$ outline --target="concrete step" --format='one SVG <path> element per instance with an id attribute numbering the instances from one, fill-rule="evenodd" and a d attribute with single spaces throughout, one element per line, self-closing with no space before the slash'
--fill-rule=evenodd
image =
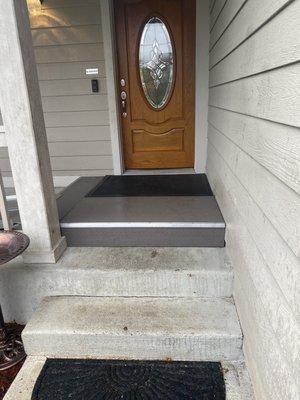
<path id="1" fill-rule="evenodd" d="M 242 336 L 234 304 L 231 299 L 147 298 L 75 297 L 62 297 L 46 297 L 24 330 L 23 337 L 25 348 L 28 355 L 63 358 L 132 359 L 147 359 L 199 361 L 204 360 L 214 361 L 237 360 L 242 359 Z"/>
<path id="2" fill-rule="evenodd" d="M 226 254 L 226 249 L 187 248 L 114 248 L 68 248 L 57 264 L 46 264 L 24 265 L 21 258 L 15 260 L 1 267 L 0 274 L 0 298 L 7 321 L 17 320 L 22 323 L 26 323 L 45 296 L 77 295 L 82 296 L 117 296 L 196 297 L 232 297 L 233 283 L 233 272 Z M 7 296 L 7 288 L 9 288 L 9 296 Z"/>
<path id="3" fill-rule="evenodd" d="M 254 400 L 254 396 L 248 371 L 244 362 L 238 361 L 240 362 L 222 362 L 222 366 L 226 388 L 226 400 Z M 46 361 L 46 357 L 28 357 L 25 363 L 9 390 L 3 400 L 32 400 L 32 391 Z"/>
<path id="4" fill-rule="evenodd" d="M 214 196 L 194 196 L 132 197 L 83 197 L 82 192 L 83 183 L 87 188 L 92 182 L 85 182 L 85 178 L 81 178 L 70 187 L 66 189 L 58 201 L 60 210 L 63 202 L 64 213 L 60 212 L 62 233 L 66 238 L 69 246 L 79 247 L 88 246 L 125 246 L 132 247 L 137 246 L 184 247 L 224 247 L 225 229 L 225 223 Z M 68 213 L 65 212 L 66 204 L 70 206 L 70 197 L 73 203 Z M 78 196 L 77 204 L 73 205 Z"/>

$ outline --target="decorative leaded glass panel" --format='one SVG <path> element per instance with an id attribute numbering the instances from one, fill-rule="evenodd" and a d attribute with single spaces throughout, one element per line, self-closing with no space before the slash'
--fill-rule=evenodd
<path id="1" fill-rule="evenodd" d="M 165 106 L 170 96 L 172 90 L 174 73 L 173 54 L 174 53 L 171 38 L 167 27 L 162 20 L 157 17 L 152 17 L 145 24 L 141 37 L 139 49 L 139 65 L 141 82 L 146 98 L 152 107 L 159 109 Z"/>

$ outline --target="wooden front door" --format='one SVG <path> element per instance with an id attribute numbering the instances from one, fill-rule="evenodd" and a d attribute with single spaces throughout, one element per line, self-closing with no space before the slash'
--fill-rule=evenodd
<path id="1" fill-rule="evenodd" d="M 195 0 L 115 0 L 115 19 L 118 59 L 120 112 L 121 116 L 125 167 L 133 169 L 180 168 L 194 167 L 195 106 Z"/>

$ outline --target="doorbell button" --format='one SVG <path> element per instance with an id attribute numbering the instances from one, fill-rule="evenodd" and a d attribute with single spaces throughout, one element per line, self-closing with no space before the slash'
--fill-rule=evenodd
<path id="1" fill-rule="evenodd" d="M 95 93 L 99 92 L 99 84 L 97 79 L 93 79 L 91 80 L 92 92 Z"/>

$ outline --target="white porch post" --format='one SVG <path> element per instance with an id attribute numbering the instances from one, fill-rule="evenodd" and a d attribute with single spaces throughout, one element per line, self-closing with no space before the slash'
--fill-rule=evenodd
<path id="1" fill-rule="evenodd" d="M 24 255 L 26 262 L 56 262 L 66 248 L 66 239 L 61 237 L 48 147 L 35 61 L 26 0 L 0 0 L 0 75 L 1 79 L 0 90 L 0 104 L 5 130 L 8 149 L 20 213 L 23 230 L 30 238 L 31 244 L 28 250 Z"/>

